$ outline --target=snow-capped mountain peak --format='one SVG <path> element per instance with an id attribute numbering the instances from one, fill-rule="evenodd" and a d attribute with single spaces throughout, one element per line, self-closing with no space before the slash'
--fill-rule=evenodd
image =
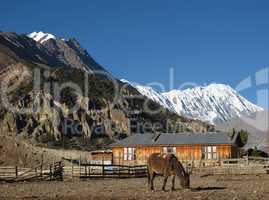
<path id="1" fill-rule="evenodd" d="M 246 116 L 259 111 L 263 111 L 262 108 L 250 102 L 242 96 L 231 87 L 229 85 L 213 83 L 207 86 L 202 87 L 202 86 L 190 88 L 183 90 L 172 90 L 168 92 L 164 93 L 160 93 L 156 91 L 151 87 L 139 85 L 140 84 L 131 83 L 125 80 L 124 82 L 127 82 L 137 89 L 140 93 L 148 97 L 154 101 L 167 108 L 171 111 L 175 112 L 182 116 L 208 122 L 214 124 L 217 122 L 222 122 L 227 121 L 235 117 Z"/>
<path id="2" fill-rule="evenodd" d="M 255 105 L 243 97 L 232 88 L 230 86 L 222 84 L 214 84 L 216 83 L 203 87 L 196 87 L 191 89 L 187 89 L 182 91 L 172 91 L 167 93 L 163 93 L 163 95 L 169 98 L 172 102 L 178 114 L 180 114 L 192 118 L 194 118 L 213 123 L 218 122 L 223 122 L 235 117 L 239 117 L 249 115 L 255 112 L 264 110 L 262 108 Z"/>
<path id="3" fill-rule="evenodd" d="M 49 33 L 45 33 L 41 31 L 37 32 L 33 32 L 27 35 L 30 39 L 31 38 L 37 42 L 41 43 L 41 44 L 50 39 L 55 39 L 57 38 L 53 35 Z"/>

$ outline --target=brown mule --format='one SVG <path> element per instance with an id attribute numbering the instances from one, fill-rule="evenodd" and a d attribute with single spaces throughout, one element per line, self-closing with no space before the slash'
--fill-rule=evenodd
<path id="1" fill-rule="evenodd" d="M 176 156 L 172 154 L 164 154 L 154 153 L 153 155 L 152 153 L 148 159 L 147 167 L 148 169 L 148 186 L 149 184 L 151 190 L 154 190 L 153 182 L 156 175 L 159 175 L 164 176 L 164 180 L 162 189 L 164 192 L 166 184 L 166 183 L 169 176 L 173 176 L 172 181 L 172 186 L 171 190 L 174 190 L 175 178 L 177 175 L 180 180 L 181 186 L 184 188 L 190 188 L 190 173 L 187 173 L 182 165 L 178 160 Z"/>

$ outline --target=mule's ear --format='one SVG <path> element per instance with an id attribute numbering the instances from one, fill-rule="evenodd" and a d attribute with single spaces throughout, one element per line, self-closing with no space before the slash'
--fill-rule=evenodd
<path id="1" fill-rule="evenodd" d="M 188 172 L 189 175 L 191 175 L 194 167 L 194 162 L 192 162 L 191 167 L 191 168 Z"/>

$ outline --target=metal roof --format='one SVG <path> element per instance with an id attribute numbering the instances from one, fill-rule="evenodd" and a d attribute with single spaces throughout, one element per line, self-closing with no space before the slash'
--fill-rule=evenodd
<path id="1" fill-rule="evenodd" d="M 129 147 L 141 145 L 146 145 L 144 146 L 153 145 L 181 145 L 208 144 L 235 144 L 235 140 L 237 137 L 230 138 L 229 133 L 221 132 L 211 132 L 209 133 L 173 133 L 151 134 L 142 134 L 140 133 L 134 134 L 130 136 L 111 145 L 112 147 L 115 146 L 124 146 Z"/>

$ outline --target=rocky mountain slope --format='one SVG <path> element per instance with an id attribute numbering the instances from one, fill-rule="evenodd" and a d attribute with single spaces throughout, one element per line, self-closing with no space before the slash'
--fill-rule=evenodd
<path id="1" fill-rule="evenodd" d="M 17 135 L 40 145 L 64 147 L 68 148 L 91 149 L 102 147 L 129 134 L 140 132 L 177 132 L 181 131 L 204 132 L 214 130 L 213 126 L 203 122 L 182 117 L 166 109 L 150 99 L 141 95 L 139 91 L 130 85 L 117 80 L 92 58 L 84 48 L 74 39 L 63 40 L 49 34 L 39 32 L 26 35 L 21 35 L 14 33 L 0 32 L 0 84 L 8 87 L 1 90 L 0 117 L 0 135 Z M 76 85 L 81 91 L 80 93 L 69 85 Z"/>
<path id="2" fill-rule="evenodd" d="M 142 94 L 170 110 L 182 116 L 203 121 L 208 122 L 212 124 L 224 122 L 236 117 L 240 117 L 247 116 L 256 112 L 263 111 L 261 107 L 255 105 L 243 97 L 228 85 L 220 84 L 211 84 L 205 87 L 196 87 L 191 89 L 181 90 L 173 90 L 169 92 L 164 93 L 160 93 L 156 91 L 150 87 L 144 86 L 134 83 L 130 83 Z M 123 81 L 127 82 L 126 80 Z"/>
<path id="3" fill-rule="evenodd" d="M 222 123 L 216 125 L 217 129 L 227 131 L 232 130 L 230 129 L 234 128 L 238 130 L 242 130 L 240 129 L 247 130 L 249 133 L 248 142 L 245 148 L 254 148 L 255 146 L 259 149 L 269 152 L 269 112 L 263 111 L 255 113 L 254 113 L 248 116 L 241 117 L 237 117 L 229 120 L 229 121 Z"/>
<path id="4" fill-rule="evenodd" d="M 1 47 L 6 49 L 6 51 L 12 51 L 12 57 L 10 53 L 9 57 L 18 58 L 29 61 L 54 67 L 59 66 L 67 68 L 77 68 L 83 70 L 91 71 L 96 70 L 101 70 L 105 71 L 80 45 L 75 39 L 71 39 L 65 40 L 57 38 L 51 34 L 45 34 L 41 32 L 37 34 L 21 35 L 14 33 L 9 33 L 3 32 L 0 36 L 0 41 Z M 0 63 L 2 67 L 11 63 L 6 63 L 2 62 L 4 63 Z"/>

